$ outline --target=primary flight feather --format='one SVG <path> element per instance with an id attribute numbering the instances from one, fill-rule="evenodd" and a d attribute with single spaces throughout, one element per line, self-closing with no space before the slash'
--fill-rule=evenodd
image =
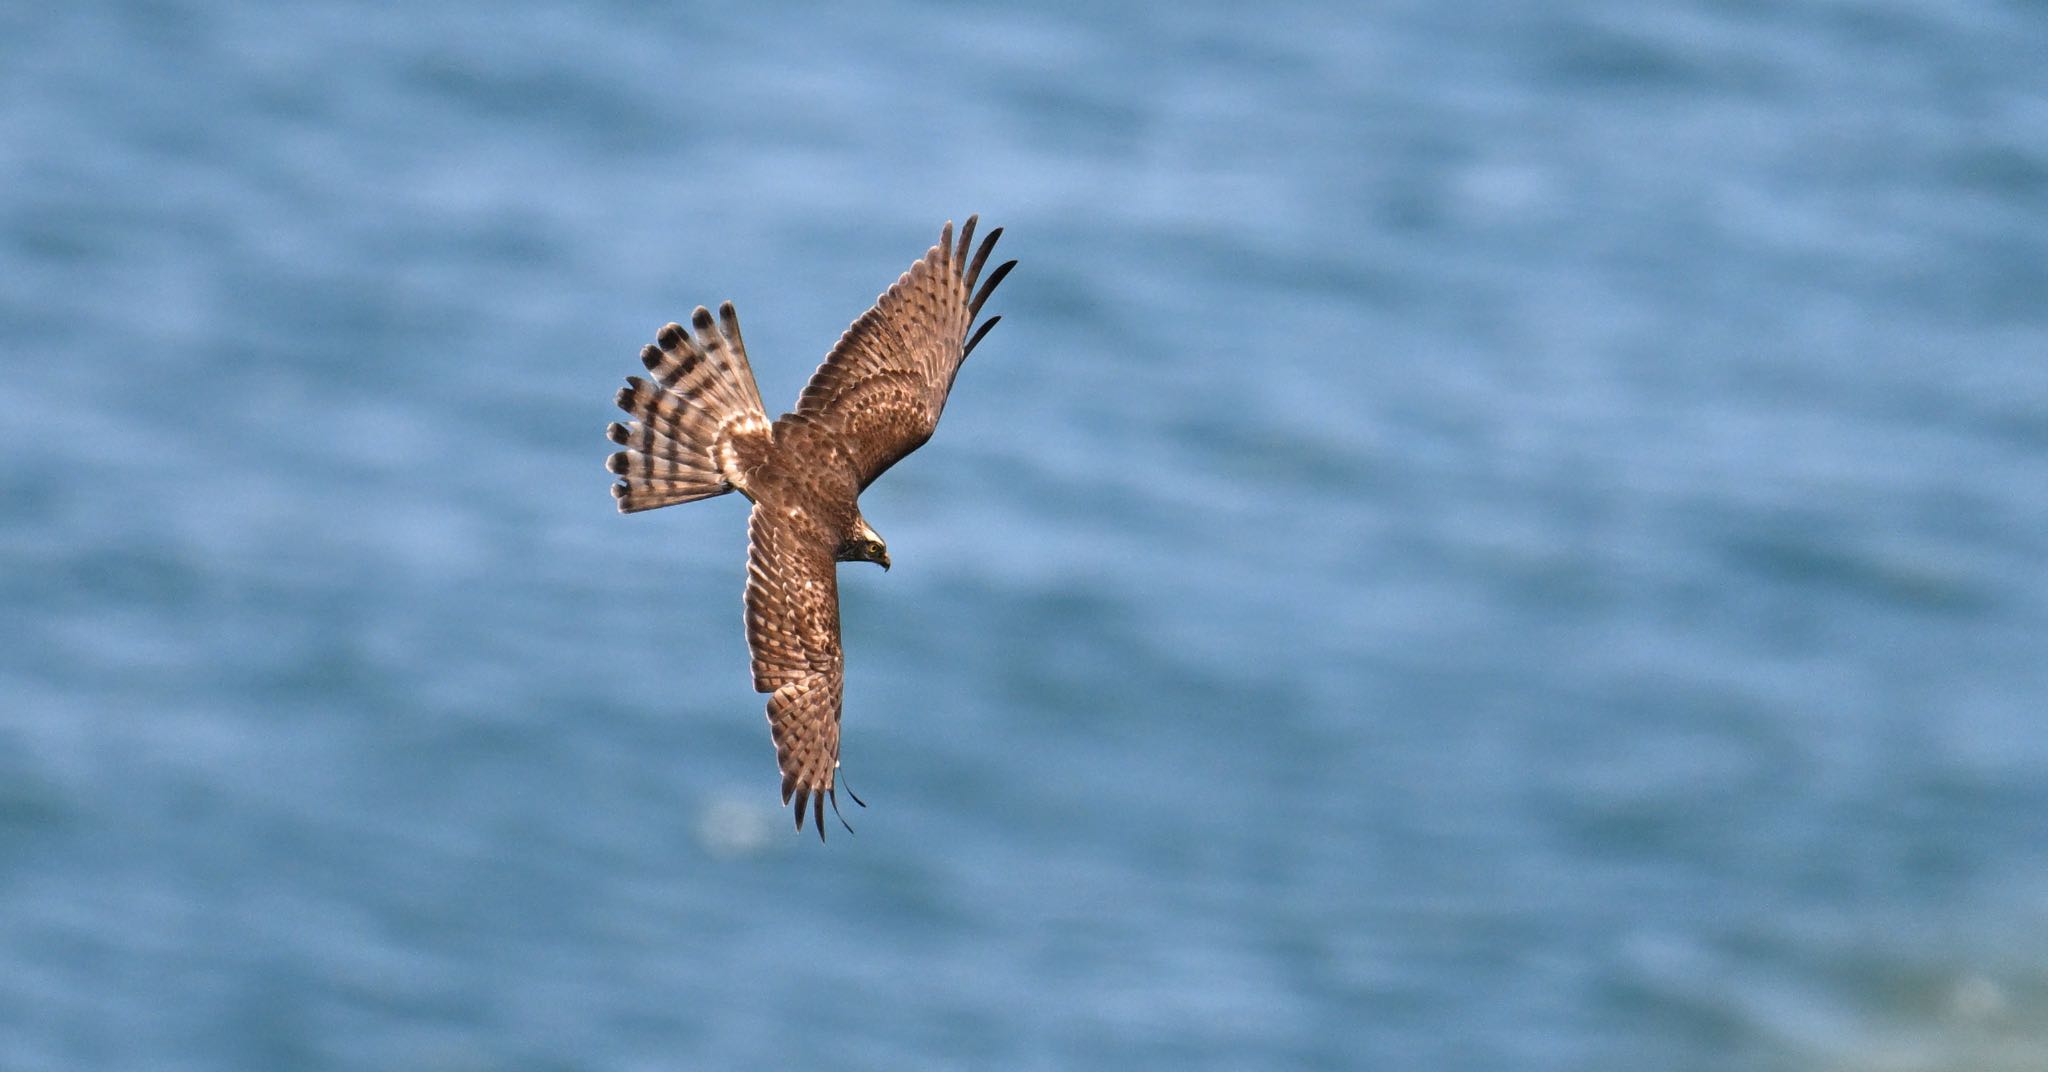
<path id="1" fill-rule="evenodd" d="M 847 329 L 814 374 L 793 411 L 768 421 L 732 305 L 694 311 L 691 330 L 669 323 L 640 355 L 653 380 L 630 376 L 616 403 L 635 420 L 609 425 L 608 438 L 625 448 L 608 459 L 619 510 L 630 513 L 738 491 L 752 501 L 745 614 L 755 689 L 770 695 L 766 711 L 782 777 L 782 798 L 802 830 L 807 808 L 822 840 L 824 802 L 835 800 L 843 678 L 835 564 L 864 560 L 890 567 L 885 543 L 860 515 L 858 493 L 932 436 L 959 367 L 1001 317 L 975 322 L 986 299 L 1017 262 L 1009 261 L 980 277 L 1002 228 L 973 245 L 976 217 L 967 218 L 956 242 L 950 221 L 936 244 Z"/>

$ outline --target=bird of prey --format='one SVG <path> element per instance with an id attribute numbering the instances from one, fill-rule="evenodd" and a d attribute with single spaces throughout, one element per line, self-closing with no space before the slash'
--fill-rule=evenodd
<path id="1" fill-rule="evenodd" d="M 608 438 L 625 448 L 607 459 L 619 511 L 636 512 L 738 491 L 751 501 L 745 615 L 755 689 L 768 694 L 767 715 L 782 777 L 782 797 L 802 831 L 807 804 L 821 840 L 825 800 L 835 809 L 843 683 L 836 562 L 868 561 L 890 568 L 885 542 L 860 514 L 859 492 L 932 436 L 959 367 L 1001 317 L 974 324 L 983 304 L 1017 262 L 1007 261 L 979 279 L 1002 228 L 973 247 L 976 217 L 967 218 L 956 243 L 950 221 L 934 246 L 845 331 L 803 390 L 794 411 L 768 421 L 731 302 L 693 312 L 692 331 L 670 322 L 640 356 L 653 381 L 630 376 L 615 402 L 635 420 L 608 426 Z"/>

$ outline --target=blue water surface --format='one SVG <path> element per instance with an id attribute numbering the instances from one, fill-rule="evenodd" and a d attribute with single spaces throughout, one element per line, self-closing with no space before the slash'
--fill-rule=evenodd
<path id="1" fill-rule="evenodd" d="M 865 5 L 261 5 L 186 2 L 25 6 L 0 17 L 0 1058 L 6 1069 L 2048 1069 L 2048 8 L 2018 0 L 1477 4 Z M 963 371 L 937 437 L 864 497 L 897 568 L 841 570 L 848 657 L 845 775 L 870 805 L 826 846 L 790 830 L 740 627 L 745 503 L 736 497 L 620 518 L 602 469 L 612 393 L 661 323 L 733 299 L 771 406 L 792 399 L 833 338 L 952 220 L 977 211 L 1022 264 L 990 306 L 1006 318 Z"/>

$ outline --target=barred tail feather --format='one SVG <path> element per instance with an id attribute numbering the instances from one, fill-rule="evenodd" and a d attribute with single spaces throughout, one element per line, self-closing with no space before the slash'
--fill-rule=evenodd
<path id="1" fill-rule="evenodd" d="M 632 513 L 717 496 L 733 489 L 728 485 L 710 485 L 700 482 L 663 480 L 632 477 L 613 483 L 612 492 L 621 513 Z"/>
<path id="2" fill-rule="evenodd" d="M 606 433 L 613 442 L 627 448 L 610 456 L 606 468 L 623 479 L 612 487 L 621 512 L 636 512 L 746 489 L 746 474 L 765 457 L 773 438 L 739 334 L 736 316 L 729 302 L 721 308 L 719 325 L 701 306 L 693 315 L 697 338 L 677 324 L 668 324 L 641 356 L 654 381 L 630 376 L 615 402 L 636 421 L 611 424 Z"/>

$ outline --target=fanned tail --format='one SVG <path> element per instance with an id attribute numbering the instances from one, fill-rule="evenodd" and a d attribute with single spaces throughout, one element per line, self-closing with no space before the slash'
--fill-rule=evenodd
<path id="1" fill-rule="evenodd" d="M 734 309 L 729 301 L 721 306 L 717 324 L 708 310 L 699 306 L 691 317 L 696 335 L 671 322 L 640 355 L 654 381 L 631 376 L 615 401 L 634 421 L 609 425 L 606 435 L 625 449 L 610 455 L 606 468 L 621 478 L 611 489 L 621 512 L 630 513 L 719 495 L 735 489 L 747 494 L 747 476 L 772 450 L 772 433 L 745 350 Z"/>

